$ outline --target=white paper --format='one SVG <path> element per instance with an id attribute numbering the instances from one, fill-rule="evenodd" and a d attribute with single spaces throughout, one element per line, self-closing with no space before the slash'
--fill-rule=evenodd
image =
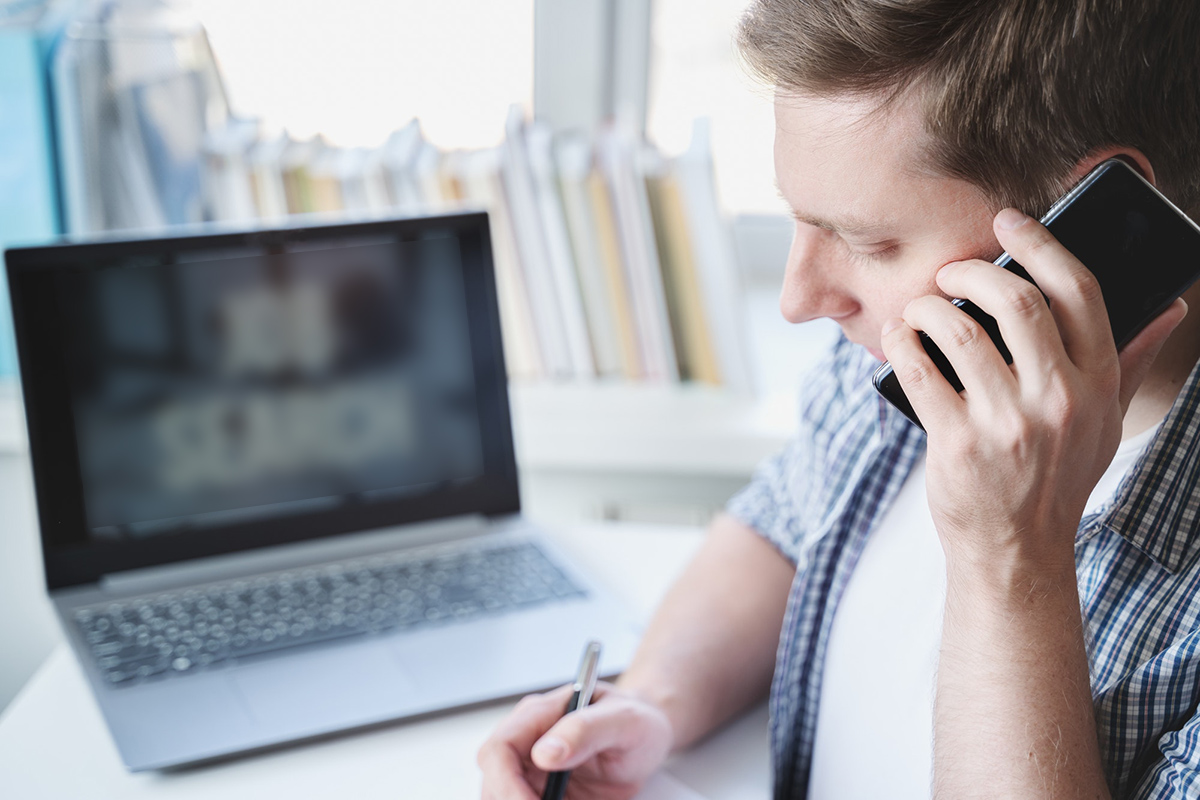
<path id="1" fill-rule="evenodd" d="M 705 800 L 702 796 L 667 773 L 661 771 L 654 774 L 647 782 L 633 800 Z"/>

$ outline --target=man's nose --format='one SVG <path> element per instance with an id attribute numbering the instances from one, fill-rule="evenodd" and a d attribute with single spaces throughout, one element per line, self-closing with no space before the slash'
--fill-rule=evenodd
<path id="1" fill-rule="evenodd" d="M 789 254 L 781 293 L 780 306 L 783 315 L 789 322 L 800 323 L 823 317 L 836 318 L 852 313 L 856 303 L 844 289 L 843 282 L 846 277 L 846 265 L 838 263 L 836 235 L 828 231 L 801 223 L 797 224 Z"/>

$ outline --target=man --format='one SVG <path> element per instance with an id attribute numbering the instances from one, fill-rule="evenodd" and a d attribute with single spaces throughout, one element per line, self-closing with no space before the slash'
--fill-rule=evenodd
<path id="1" fill-rule="evenodd" d="M 1178 301 L 1117 354 L 1096 281 L 1034 220 L 1012 207 L 1036 215 L 1100 161 L 1122 155 L 1183 209 L 1200 210 L 1200 7 L 1196 3 L 998 0 L 756 0 L 743 20 L 738 41 L 750 64 L 776 87 L 776 174 L 797 221 L 780 303 L 790 322 L 832 317 L 845 334 L 804 395 L 798 436 L 713 523 L 705 545 L 658 611 L 631 668 L 588 709 L 561 719 L 567 689 L 523 699 L 479 752 L 486 798 L 536 798 L 546 770 L 575 768 L 571 798 L 628 798 L 669 753 L 700 739 L 770 689 L 776 797 L 1168 797 L 1200 794 L 1200 488 L 1200 318 Z M 929 436 L 875 397 L 868 376 L 882 358 L 890 359 Z M 1007 367 L 981 329 L 947 299 L 967 297 L 997 319 L 1015 360 Z M 935 370 L 916 339 L 925 330 L 950 358 L 967 389 L 959 396 Z M 1004 249 L 1026 267 L 1049 302 L 1035 288 L 989 263 Z"/>

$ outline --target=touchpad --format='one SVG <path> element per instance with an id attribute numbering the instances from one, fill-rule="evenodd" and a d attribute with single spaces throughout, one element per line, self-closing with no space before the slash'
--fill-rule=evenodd
<path id="1" fill-rule="evenodd" d="M 412 676 L 376 641 L 296 654 L 242 667 L 232 678 L 243 695 L 256 721 L 268 728 L 278 725 L 290 728 L 319 730 L 331 726 L 348 726 L 388 718 L 417 700 L 418 687 Z"/>

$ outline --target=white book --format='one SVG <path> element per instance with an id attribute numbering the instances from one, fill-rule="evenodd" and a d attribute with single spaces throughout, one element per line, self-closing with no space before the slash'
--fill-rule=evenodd
<path id="1" fill-rule="evenodd" d="M 590 139 L 582 134 L 567 134 L 559 138 L 554 147 L 564 211 L 575 258 L 575 263 L 583 305 L 586 313 L 597 373 L 601 375 L 617 375 L 622 374 L 621 347 L 611 292 L 605 274 L 588 186 L 592 165 L 593 148 Z"/>
<path id="2" fill-rule="evenodd" d="M 576 374 L 568 345 L 553 272 L 546 249 L 545 239 L 525 146 L 523 110 L 515 104 L 510 111 L 506 126 L 506 139 L 502 146 L 504 187 L 512 217 L 516 243 L 527 285 L 541 352 L 548 378 L 570 378 Z"/>
<path id="3" fill-rule="evenodd" d="M 452 198 L 448 197 L 441 182 L 441 172 L 444 155 L 436 146 L 426 141 L 421 141 L 411 165 L 411 179 L 418 193 L 419 204 L 414 213 L 424 214 L 446 210 L 452 205 Z"/>
<path id="4" fill-rule="evenodd" d="M 712 163 L 710 123 L 706 118 L 699 118 L 693 124 L 692 139 L 688 150 L 674 161 L 674 168 L 681 187 L 706 316 L 711 326 L 711 338 L 723 383 L 735 391 L 750 394 L 754 388 L 745 340 L 746 326 L 743 316 L 743 296 L 733 239 L 726 220 L 720 212 Z"/>
<path id="5" fill-rule="evenodd" d="M 383 153 L 383 147 L 367 149 L 363 156 L 362 168 L 363 172 L 363 184 L 364 198 L 367 209 L 373 214 L 380 215 L 387 213 L 392 206 L 388 188 L 388 180 Z"/>
<path id="6" fill-rule="evenodd" d="M 285 134 L 270 140 L 260 141 L 253 145 L 248 156 L 255 202 L 259 216 L 265 219 L 278 219 L 286 216 L 288 212 L 286 195 L 282 174 L 282 163 L 283 155 L 289 144 L 289 139 Z"/>
<path id="7" fill-rule="evenodd" d="M 535 380 L 544 374 L 541 357 L 525 281 L 514 238 L 511 218 L 501 182 L 501 160 L 499 148 L 491 148 L 471 153 L 461 164 L 460 178 L 468 203 L 484 208 L 488 211 L 507 371 L 509 378 Z"/>
<path id="8" fill-rule="evenodd" d="M 679 372 L 671 334 L 660 263 L 644 180 L 637 157 L 638 142 L 631 132 L 619 126 L 605 131 L 600 140 L 603 168 L 612 188 L 617 226 L 622 246 L 647 378 L 670 382 L 679 381 Z"/>
<path id="9" fill-rule="evenodd" d="M 207 168 L 201 172 L 205 182 L 207 206 L 213 219 L 227 221 L 250 221 L 257 217 L 249 160 L 249 153 L 259 135 L 259 125 L 258 120 L 231 118 L 226 125 L 208 134 L 205 143 Z"/>
<path id="10" fill-rule="evenodd" d="M 415 165 L 418 155 L 426 144 L 418 120 L 413 119 L 400 129 L 392 133 L 382 149 L 381 158 L 386 177 L 388 194 L 393 209 L 405 214 L 417 214 L 425 210 L 424 200 L 421 188 L 417 184 L 414 173 Z"/>
<path id="11" fill-rule="evenodd" d="M 558 186 L 557 171 L 553 155 L 553 132 L 544 124 L 534 123 L 526 130 L 526 141 L 532 178 L 542 224 L 548 261 L 554 276 L 555 287 L 563 320 L 565 335 L 576 377 L 581 378 L 595 377 L 596 372 L 573 251 L 571 245 Z"/>

